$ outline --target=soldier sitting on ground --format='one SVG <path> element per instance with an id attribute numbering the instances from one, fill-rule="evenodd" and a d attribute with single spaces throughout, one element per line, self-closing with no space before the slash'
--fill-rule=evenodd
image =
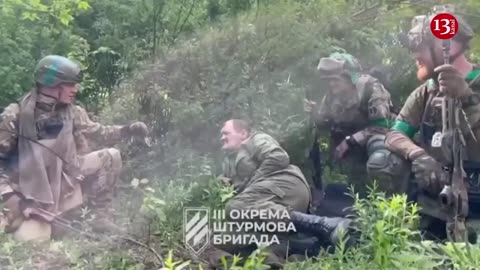
<path id="1" fill-rule="evenodd" d="M 119 176 L 122 166 L 120 152 L 113 148 L 104 149 L 86 154 L 82 154 L 88 140 L 118 141 L 132 136 L 146 137 L 148 130 L 144 123 L 138 122 L 125 126 L 105 126 L 90 120 L 85 110 L 73 104 L 81 81 L 80 67 L 70 59 L 55 55 L 43 57 L 37 66 L 34 74 L 35 87 L 16 103 L 7 106 L 1 116 L 0 129 L 0 190 L 7 225 L 6 232 L 12 232 L 18 239 L 29 240 L 49 239 L 55 226 L 50 222 L 52 217 L 58 216 L 87 202 L 96 210 L 95 218 L 92 224 L 94 231 L 121 231 L 110 220 L 112 193 Z"/>
<path id="2" fill-rule="evenodd" d="M 278 213 L 286 211 L 290 214 L 288 222 L 292 222 L 296 231 L 310 233 L 334 245 L 338 242 L 340 229 L 347 234 L 351 224 L 351 219 L 341 218 L 329 218 L 307 214 L 311 199 L 309 186 L 304 176 L 298 167 L 290 164 L 289 156 L 280 146 L 277 141 L 267 134 L 253 130 L 246 121 L 238 119 L 232 119 L 225 122 L 221 131 L 222 149 L 226 152 L 221 179 L 235 188 L 236 195 L 227 202 L 226 209 L 227 216 L 233 211 L 258 211 L 267 210 Z M 270 252 L 267 261 L 270 265 L 283 265 L 288 238 L 281 238 L 279 244 L 273 244 L 268 248 Z M 214 249 L 214 253 L 210 253 L 209 259 L 212 265 L 218 266 L 220 257 L 224 256 L 231 258 L 233 253 L 239 253 L 246 246 L 232 245 L 222 245 L 223 251 L 219 249 Z"/>

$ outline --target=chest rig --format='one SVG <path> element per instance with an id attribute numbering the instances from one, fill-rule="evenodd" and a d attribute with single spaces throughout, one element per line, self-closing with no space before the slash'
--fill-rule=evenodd
<path id="1" fill-rule="evenodd" d="M 426 149 L 429 154 L 441 162 L 445 160 L 440 147 L 433 147 L 437 142 L 436 134 L 442 132 L 442 99 L 443 95 L 439 92 L 433 80 L 429 80 L 424 89 L 424 111 L 422 119 L 421 132 L 420 137 L 422 148 Z M 471 132 L 470 127 L 467 123 L 468 122 L 466 114 L 464 112 L 466 108 L 473 106 L 480 106 L 480 70 L 476 69 L 467 76 L 467 82 L 469 82 L 474 94 L 462 99 L 462 106 L 463 110 L 460 114 L 460 126 L 465 138 L 472 140 L 475 135 Z M 480 208 L 480 160 L 470 157 L 466 153 L 472 149 L 467 149 L 463 158 L 463 167 L 468 179 L 468 186 L 469 202 Z M 478 142 L 480 138 L 476 138 Z"/>
<path id="2" fill-rule="evenodd" d="M 35 110 L 35 123 L 37 131 L 38 140 L 51 139 L 55 139 L 63 128 L 65 121 L 68 121 L 66 113 L 62 113 L 62 111 L 52 110 L 52 107 L 50 105 L 46 105 L 41 103 L 37 103 Z"/>
<path id="3" fill-rule="evenodd" d="M 337 99 L 332 96 L 328 97 L 326 104 L 328 104 L 329 109 L 329 113 L 331 136 L 343 140 L 345 136 L 350 135 L 364 128 L 368 125 L 368 100 L 371 94 L 371 87 L 374 82 L 370 76 L 363 75 L 354 81 L 356 92 L 347 98 L 343 97 Z"/>

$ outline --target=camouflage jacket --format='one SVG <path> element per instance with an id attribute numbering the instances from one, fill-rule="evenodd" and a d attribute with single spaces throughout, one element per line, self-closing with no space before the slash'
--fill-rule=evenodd
<path id="1" fill-rule="evenodd" d="M 297 166 L 290 164 L 290 159 L 285 150 L 281 148 L 277 141 L 267 134 L 254 131 L 242 145 L 239 151 L 226 156 L 223 163 L 223 172 L 222 176 L 231 179 L 233 185 L 237 191 L 241 191 L 250 184 L 267 179 L 272 176 L 279 177 L 285 177 L 295 182 L 304 182 L 308 188 L 308 184 L 303 174 Z"/>
<path id="2" fill-rule="evenodd" d="M 352 135 L 360 145 L 364 145 L 373 134 L 386 134 L 393 118 L 391 111 L 392 103 L 390 94 L 382 85 L 378 80 L 368 75 L 361 75 L 355 83 L 357 91 L 347 96 L 336 96 L 328 92 L 323 98 L 320 103 L 312 113 L 312 116 L 319 128 L 329 127 L 333 131 L 337 131 L 343 135 L 341 136 Z"/>
<path id="3" fill-rule="evenodd" d="M 6 107 L 0 117 L 0 194 L 8 193 L 18 189 L 17 184 L 18 179 L 15 176 L 15 172 L 18 155 L 18 129 L 19 125 L 18 120 L 20 109 L 19 103 L 13 103 Z M 107 141 L 116 141 L 121 139 L 123 132 L 122 126 L 105 126 L 90 120 L 86 111 L 81 106 L 74 106 L 74 129 L 73 133 L 76 147 L 79 154 L 89 152 L 88 141 L 103 143 Z M 62 125 L 62 119 L 58 115 L 51 104 L 38 102 L 35 108 L 35 119 L 38 136 L 38 140 L 55 137 Z"/>
<path id="4" fill-rule="evenodd" d="M 436 132 L 442 130 L 442 111 L 441 107 L 443 95 L 439 91 L 438 87 L 433 80 L 429 80 L 417 88 L 410 94 L 395 121 L 392 130 L 399 131 L 411 139 L 413 139 L 415 134 L 420 131 L 419 143 L 427 152 L 438 160 L 442 160 L 443 156 L 440 149 L 431 147 L 432 136 Z M 462 99 L 462 105 L 465 116 L 461 112 L 460 119 L 460 127 L 465 138 L 466 142 L 465 160 L 480 161 L 480 81 L 475 82 L 470 86 L 474 93 Z M 477 67 L 466 76 L 466 81 L 471 83 L 473 79 L 480 75 L 480 67 Z M 399 152 L 405 152 L 409 149 L 400 149 Z M 407 153 L 399 153 L 406 157 Z"/>

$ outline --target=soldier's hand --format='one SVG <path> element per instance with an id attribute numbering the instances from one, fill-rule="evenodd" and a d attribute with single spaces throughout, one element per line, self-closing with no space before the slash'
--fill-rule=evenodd
<path id="1" fill-rule="evenodd" d="M 217 177 L 217 180 L 221 182 L 224 185 L 228 186 L 232 184 L 232 182 L 230 178 L 222 176 L 218 176 L 220 177 Z"/>
<path id="2" fill-rule="evenodd" d="M 439 90 L 447 96 L 451 97 L 456 98 L 467 96 L 473 93 L 471 89 L 469 88 L 467 83 L 461 73 L 453 66 L 449 64 L 445 64 L 433 69 L 438 75 Z"/>
<path id="3" fill-rule="evenodd" d="M 335 160 L 339 160 L 343 159 L 346 153 L 349 149 L 349 146 L 345 139 L 336 147 L 334 154 L 334 158 Z"/>
<path id="4" fill-rule="evenodd" d="M 310 113 L 311 113 L 316 105 L 316 102 L 315 101 L 311 101 L 306 99 L 304 99 L 304 111 Z"/>
<path id="5" fill-rule="evenodd" d="M 412 165 L 412 170 L 415 175 L 415 178 L 422 188 L 431 192 L 435 194 L 439 193 L 447 182 L 447 176 L 446 172 L 442 169 L 442 165 L 432 157 L 426 154 L 423 154 L 413 160 Z"/>
<path id="6" fill-rule="evenodd" d="M 130 125 L 129 126 L 129 132 L 131 136 L 143 137 L 144 138 L 148 136 L 149 131 L 146 125 L 142 122 L 135 122 Z"/>
<path id="7" fill-rule="evenodd" d="M 4 206 L 3 210 L 7 219 L 9 224 L 12 225 L 13 222 L 22 215 L 22 212 L 20 204 L 22 198 L 15 193 L 11 193 L 10 195 L 9 193 L 7 199 L 3 202 Z"/>

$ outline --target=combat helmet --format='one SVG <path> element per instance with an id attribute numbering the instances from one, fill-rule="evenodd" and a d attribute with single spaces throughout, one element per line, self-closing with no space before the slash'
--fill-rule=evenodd
<path id="1" fill-rule="evenodd" d="M 416 16 L 412 19 L 411 28 L 406 36 L 404 35 L 401 36 L 401 44 L 413 51 L 423 45 L 431 46 L 432 42 L 435 38 L 430 29 L 430 23 L 435 16 L 442 13 L 448 13 L 453 15 L 457 19 L 458 25 L 458 30 L 453 39 L 462 43 L 466 48 L 469 42 L 473 37 L 474 33 L 471 27 L 461 15 L 455 13 L 455 5 L 447 4 L 445 5 L 438 5 L 434 6 L 429 14 Z"/>
<path id="2" fill-rule="evenodd" d="M 362 68 L 358 60 L 352 55 L 347 53 L 342 53 L 336 52 L 329 55 L 328 57 L 320 59 L 320 61 L 317 67 L 319 71 L 322 78 L 327 78 L 338 77 L 342 75 L 346 75 L 350 77 L 353 83 L 355 83 L 360 75 Z"/>
<path id="3" fill-rule="evenodd" d="M 80 83 L 82 78 L 80 66 L 71 60 L 65 57 L 57 55 L 48 55 L 40 60 L 37 65 L 35 69 L 34 75 L 34 79 L 36 83 L 46 86 L 51 87 L 55 86 L 61 83 Z"/>

